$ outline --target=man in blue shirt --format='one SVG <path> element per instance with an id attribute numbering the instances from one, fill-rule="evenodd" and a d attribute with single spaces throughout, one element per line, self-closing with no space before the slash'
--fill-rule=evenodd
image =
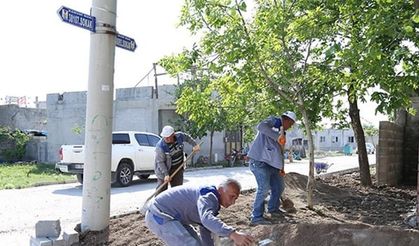
<path id="1" fill-rule="evenodd" d="M 199 187 L 185 186 L 178 186 L 163 192 L 154 198 L 150 204 L 145 216 L 145 221 L 147 226 L 152 232 L 169 246 L 199 246 L 203 245 L 207 246 L 214 245 L 211 233 L 221 236 L 228 237 L 237 245 L 250 246 L 255 239 L 251 236 L 237 231 L 232 227 L 227 225 L 217 217 L 221 206 L 226 208 L 234 204 L 240 193 L 241 187 L 238 181 L 231 179 L 227 179 L 216 188 L 215 186 L 203 186 Z M 200 235 L 199 236 L 192 226 L 192 224 L 199 225 Z"/>
<path id="2" fill-rule="evenodd" d="M 257 185 L 257 189 L 251 217 L 251 225 L 264 224 L 270 224 L 270 222 L 264 219 L 263 215 L 265 210 L 264 201 L 267 196 L 269 189 L 271 192 L 268 204 L 268 212 L 272 214 L 279 213 L 280 199 L 282 193 L 285 187 L 283 177 L 285 175 L 283 151 L 285 143 L 285 130 L 289 129 L 296 121 L 296 116 L 294 112 L 286 111 L 279 117 L 271 116 L 258 124 L 257 128 L 258 132 L 248 154 L 249 160 L 249 166 L 256 179 Z"/>

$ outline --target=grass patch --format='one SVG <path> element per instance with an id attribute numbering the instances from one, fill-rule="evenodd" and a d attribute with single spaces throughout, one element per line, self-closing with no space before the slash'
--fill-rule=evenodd
<path id="1" fill-rule="evenodd" d="M 63 174 L 55 170 L 54 165 L 46 164 L 18 163 L 20 164 L 0 164 L 0 189 L 18 189 L 48 184 L 57 183 L 63 183 L 67 181 L 72 181 L 76 180 L 74 175 L 67 174 Z"/>

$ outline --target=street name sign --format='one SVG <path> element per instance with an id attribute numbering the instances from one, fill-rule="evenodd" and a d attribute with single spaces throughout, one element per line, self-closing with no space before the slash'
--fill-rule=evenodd
<path id="1" fill-rule="evenodd" d="M 92 32 L 96 32 L 96 18 L 93 16 L 88 15 L 69 8 L 68 7 L 62 6 L 57 10 L 59 17 L 60 15 L 61 20 L 65 22 L 76 26 L 82 28 L 86 29 Z"/>
<path id="2" fill-rule="evenodd" d="M 92 32 L 96 32 L 96 17 L 82 13 L 67 7 L 61 6 L 57 12 L 62 21 L 76 26 L 82 28 L 86 29 Z M 124 35 L 117 34 L 116 39 L 116 46 L 120 48 L 126 49 L 126 50 L 134 52 L 137 47 L 137 45 L 134 39 Z"/>
<path id="3" fill-rule="evenodd" d="M 120 48 L 121 48 L 134 52 L 137 46 L 135 40 L 132 38 L 119 34 L 116 37 L 116 46 Z"/>

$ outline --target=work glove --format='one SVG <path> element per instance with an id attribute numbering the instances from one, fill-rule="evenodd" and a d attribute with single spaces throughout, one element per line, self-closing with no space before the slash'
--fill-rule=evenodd
<path id="1" fill-rule="evenodd" d="M 192 152 L 199 152 L 200 150 L 200 145 L 198 144 L 194 146 L 193 146 L 192 150 L 194 151 Z"/>
<path id="2" fill-rule="evenodd" d="M 277 141 L 280 145 L 285 146 L 286 142 L 286 138 L 285 135 L 281 134 L 280 134 L 277 140 Z"/>
<path id="3" fill-rule="evenodd" d="M 164 178 L 164 182 L 170 182 L 171 180 L 170 181 L 170 176 L 168 175 L 167 174 Z"/>

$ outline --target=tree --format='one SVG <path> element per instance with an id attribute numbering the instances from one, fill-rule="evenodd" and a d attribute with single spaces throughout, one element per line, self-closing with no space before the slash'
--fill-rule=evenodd
<path id="1" fill-rule="evenodd" d="M 370 137 L 370 142 L 375 145 L 373 139 L 374 136 L 378 136 L 379 132 L 378 128 L 374 127 L 376 126 L 370 125 L 363 125 L 363 128 L 366 136 L 369 137 Z"/>
<path id="2" fill-rule="evenodd" d="M 210 79 L 210 74 L 200 71 L 197 72 L 196 67 L 193 63 L 196 59 L 196 50 L 192 50 L 194 51 L 189 53 L 186 51 L 177 56 L 163 58 L 159 63 L 172 75 L 191 68 L 191 78 L 181 85 L 179 86 L 175 96 L 176 100 L 177 112 L 185 118 L 179 125 L 187 130 L 192 136 L 201 138 L 209 132 L 210 136 L 209 163 L 213 163 L 213 137 L 215 132 L 228 129 L 227 113 L 221 105 L 215 89 L 211 86 Z"/>
<path id="3" fill-rule="evenodd" d="M 11 162 L 20 160 L 24 157 L 26 150 L 26 145 L 31 138 L 30 136 L 18 129 L 12 130 L 7 127 L 0 127 L 0 142 L 2 147 L 0 149 L 0 154 L 4 157 L 7 162 Z"/>
<path id="4" fill-rule="evenodd" d="M 309 1 L 257 1 L 256 10 L 254 15 L 247 11 L 246 1 L 210 0 L 186 0 L 181 14 L 181 25 L 187 26 L 192 33 L 199 33 L 202 37 L 200 43 L 191 51 L 186 51 L 176 57 L 165 57 L 165 69 L 184 71 L 193 65 L 199 71 L 210 71 L 209 88 L 217 93 L 221 108 L 227 108 L 227 120 L 232 123 L 250 126 L 270 114 L 278 114 L 287 109 L 296 110 L 302 119 L 308 137 L 310 162 L 308 189 L 308 207 L 313 208 L 312 197 L 314 182 L 314 149 L 311 129 L 325 116 L 331 116 L 333 107 L 332 103 L 335 81 L 324 72 L 329 68 L 324 65 L 323 51 L 328 43 L 318 41 L 328 39 L 331 26 L 335 18 L 330 11 L 326 11 Z M 199 121 L 205 119 L 189 114 L 192 106 L 184 104 L 189 115 Z M 198 107 L 207 104 L 200 98 Z M 193 94 L 194 90 L 187 92 L 188 96 Z"/>
<path id="5" fill-rule="evenodd" d="M 362 185 L 371 185 L 368 159 L 365 144 L 365 133 L 362 127 L 359 112 L 358 101 L 364 102 L 370 88 L 381 88 L 374 91 L 371 96 L 372 100 L 378 103 L 377 111 L 384 113 L 389 113 L 398 108 L 406 108 L 412 113 L 410 100 L 411 92 L 418 89 L 418 37 L 414 30 L 419 22 L 419 16 L 414 10 L 413 1 L 379 0 L 351 0 L 340 6 L 331 2 L 324 7 L 335 12 L 338 17 L 333 24 L 335 28 L 333 36 L 329 44 L 330 48 L 326 50 L 325 56 L 331 73 L 334 73 L 341 89 L 341 95 L 347 95 L 349 106 L 349 115 L 351 119 L 351 125 L 354 131 L 358 147 L 361 181 Z"/>

